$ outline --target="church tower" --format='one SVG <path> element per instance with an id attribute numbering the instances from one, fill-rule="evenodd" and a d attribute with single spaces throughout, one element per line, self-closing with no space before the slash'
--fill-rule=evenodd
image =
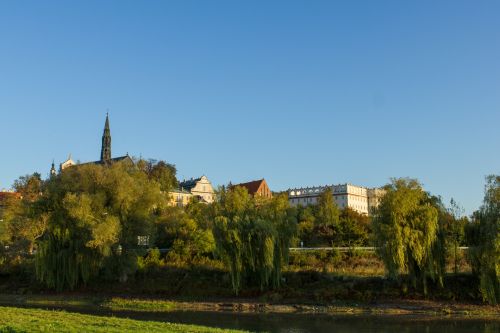
<path id="1" fill-rule="evenodd" d="M 107 113 L 106 116 L 105 126 L 102 138 L 101 159 L 101 163 L 106 164 L 110 163 L 111 161 L 111 137 L 109 123 L 109 117 Z"/>
<path id="2" fill-rule="evenodd" d="M 50 171 L 50 177 L 54 177 L 56 175 L 56 171 L 54 161 L 53 159 Z"/>

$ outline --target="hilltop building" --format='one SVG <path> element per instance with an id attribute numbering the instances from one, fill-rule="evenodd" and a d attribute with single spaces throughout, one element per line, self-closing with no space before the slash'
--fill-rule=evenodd
<path id="1" fill-rule="evenodd" d="M 213 187 L 211 183 L 206 176 L 202 175 L 204 176 L 199 177 L 199 178 L 187 180 L 180 182 L 179 186 L 181 190 L 189 191 L 191 194 L 208 203 L 213 203 L 215 194 Z"/>
<path id="2" fill-rule="evenodd" d="M 100 160 L 78 164 L 80 165 L 89 164 L 110 165 L 117 162 L 122 162 L 133 163 L 133 161 L 128 154 L 123 156 L 112 158 L 111 151 L 111 135 L 109 121 L 109 116 L 107 113 L 105 123 L 102 139 L 101 154 Z M 67 160 L 60 164 L 60 171 L 77 164 L 71 159 L 71 153 Z M 51 175 L 53 175 L 55 171 L 54 165 L 52 165 L 51 171 Z"/>
<path id="3" fill-rule="evenodd" d="M 231 187 L 237 187 L 237 186 L 246 188 L 249 194 L 255 197 L 255 196 L 267 198 L 272 198 L 272 193 L 264 178 L 259 180 L 252 181 L 250 182 L 242 183 L 234 185 L 231 185 Z"/>
<path id="4" fill-rule="evenodd" d="M 188 204 L 190 200 L 194 197 L 198 198 L 201 202 L 208 203 L 213 203 L 215 196 L 215 192 L 211 183 L 205 175 L 195 179 L 193 178 L 186 180 L 179 183 L 179 188 L 178 188 L 169 192 L 171 199 L 170 204 L 173 206 L 178 206 L 182 207 Z"/>
<path id="5" fill-rule="evenodd" d="M 348 207 L 362 214 L 370 215 L 373 209 L 377 207 L 381 198 L 385 194 L 384 190 L 377 188 L 369 188 L 347 184 L 340 184 L 338 185 L 331 185 L 312 187 L 288 189 L 288 194 L 290 205 L 295 206 L 300 205 L 304 206 L 317 204 L 320 196 L 327 188 L 331 188 L 333 194 L 334 200 L 338 207 L 342 209 Z"/>
<path id="6" fill-rule="evenodd" d="M 180 189 L 175 189 L 169 192 L 170 198 L 170 205 L 173 206 L 183 207 L 187 205 L 194 196 L 189 191 L 182 189 L 178 188 Z"/>

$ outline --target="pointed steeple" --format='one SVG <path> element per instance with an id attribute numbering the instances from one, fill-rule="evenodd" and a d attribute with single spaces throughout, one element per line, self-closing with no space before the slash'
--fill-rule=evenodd
<path id="1" fill-rule="evenodd" d="M 50 171 L 50 176 L 52 177 L 56 175 L 56 171 L 54 161 L 53 159 Z"/>
<path id="2" fill-rule="evenodd" d="M 101 159 L 101 163 L 109 163 L 111 160 L 111 138 L 109 122 L 109 116 L 107 112 L 104 130 L 102 138 Z"/>

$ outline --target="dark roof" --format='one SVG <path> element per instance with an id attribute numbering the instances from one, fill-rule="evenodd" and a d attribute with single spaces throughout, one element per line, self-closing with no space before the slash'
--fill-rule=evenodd
<path id="1" fill-rule="evenodd" d="M 184 181 L 179 183 L 179 187 L 188 191 L 189 191 L 196 186 L 197 182 L 198 182 L 202 179 L 201 178 L 200 176 L 199 178 L 187 180 Z"/>
<path id="2" fill-rule="evenodd" d="M 190 192 L 185 190 L 186 189 L 180 188 L 176 188 L 172 190 L 169 192 L 175 193 L 179 193 L 190 194 Z"/>
<path id="3" fill-rule="evenodd" d="M 125 155 L 125 156 L 116 157 L 111 159 L 111 164 L 114 163 L 124 161 L 128 159 L 131 162 L 133 162 L 130 156 L 129 155 Z M 103 161 L 99 160 L 97 161 L 93 161 L 79 164 L 79 165 L 92 164 L 96 164 L 98 165 L 105 164 Z"/>
<path id="4" fill-rule="evenodd" d="M 236 184 L 231 187 L 235 187 L 238 186 L 246 188 L 249 194 L 254 195 L 259 189 L 262 183 L 266 181 L 263 179 L 259 180 L 257 180 L 249 182 L 237 184 Z"/>

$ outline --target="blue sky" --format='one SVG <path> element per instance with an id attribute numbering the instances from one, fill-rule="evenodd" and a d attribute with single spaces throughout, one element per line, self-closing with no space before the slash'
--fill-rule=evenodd
<path id="1" fill-rule="evenodd" d="M 265 177 L 274 191 L 300 186 L 348 182 L 368 186 L 381 186 L 392 177 L 417 177 L 427 189 L 448 201 L 453 196 L 469 213 L 478 208 L 483 198 L 484 175 L 500 172 L 500 1 L 275 1 L 4 1 L 0 3 L 0 188 L 8 188 L 18 176 L 37 171 L 47 176 L 53 157 L 58 164 L 71 153 L 74 159 L 85 161 L 98 159 L 105 114 L 109 108 L 114 156 L 125 154 L 162 159 L 177 165 L 179 179 L 205 174 L 216 184 L 232 183 Z"/>

